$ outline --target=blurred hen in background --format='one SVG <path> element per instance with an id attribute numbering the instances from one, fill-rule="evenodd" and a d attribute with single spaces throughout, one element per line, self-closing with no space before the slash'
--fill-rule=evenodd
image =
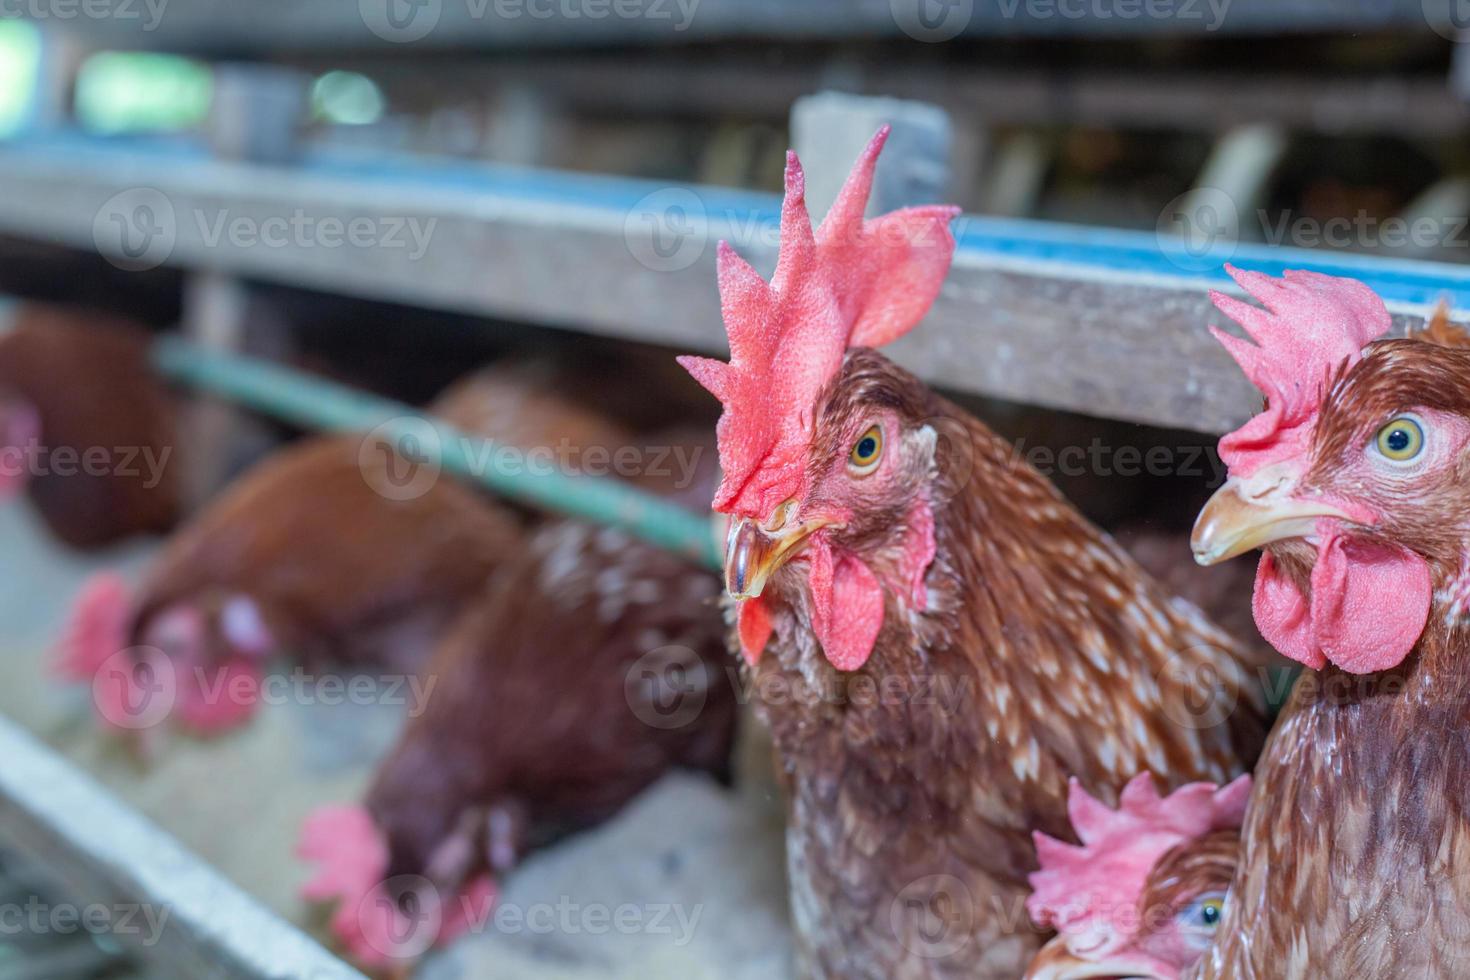
<path id="1" fill-rule="evenodd" d="M 421 668 L 445 628 L 496 569 L 524 546 L 523 515 L 445 474 L 419 484 L 402 482 L 415 463 L 395 456 L 396 448 L 374 435 L 308 437 L 257 464 L 167 541 L 133 596 L 117 576 L 104 573 L 84 587 L 57 653 L 61 676 L 90 684 L 104 668 L 110 679 L 95 686 L 103 720 L 122 723 L 159 664 L 146 663 L 157 649 L 170 663 L 177 694 L 175 712 L 182 725 L 200 733 L 220 732 L 249 717 L 265 659 L 284 653 L 317 670 L 331 666 L 412 673 Z M 494 365 L 454 383 L 427 411 L 527 458 L 542 450 L 549 465 L 577 466 L 596 449 L 607 459 L 635 440 L 628 429 L 599 409 L 595 387 L 570 388 L 577 396 L 562 396 L 565 369 L 533 359 Z M 703 450 L 696 445 L 679 458 L 697 463 Z"/>
<path id="2" fill-rule="evenodd" d="M 555 520 L 536 530 L 463 614 L 426 669 L 439 686 L 378 770 L 362 807 L 329 807 L 314 815 L 303 832 L 300 853 L 319 868 L 303 894 L 339 903 L 330 923 L 339 943 L 365 965 L 378 966 L 397 958 L 415 930 L 399 910 L 406 896 L 387 892 L 426 882 L 446 910 L 486 910 L 496 895 L 492 877 L 509 873 L 528 851 L 607 819 L 672 766 L 694 767 L 724 780 L 729 776 L 737 704 L 725 652 L 718 579 L 693 563 L 617 530 Z M 468 925 L 463 919 L 446 918 L 439 940 L 448 940 Z"/>
<path id="3" fill-rule="evenodd" d="M 0 498 L 25 492 L 55 537 L 75 548 L 98 548 L 136 534 L 169 530 L 181 516 L 177 404 L 152 368 L 149 356 L 152 335 L 143 327 L 111 315 L 24 302 L 15 311 L 13 327 L 0 333 Z"/>

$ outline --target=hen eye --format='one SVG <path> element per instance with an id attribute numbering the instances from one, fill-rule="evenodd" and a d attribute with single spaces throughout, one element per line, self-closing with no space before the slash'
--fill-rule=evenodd
<path id="1" fill-rule="evenodd" d="M 851 466 L 861 474 L 865 474 L 874 470 L 881 457 L 883 445 L 883 436 L 881 427 L 873 424 L 855 443 L 850 453 L 849 459 Z"/>
<path id="2" fill-rule="evenodd" d="M 1209 895 L 1190 904 L 1178 916 L 1180 923 L 1188 928 L 1202 931 L 1213 932 L 1218 926 L 1223 916 L 1225 897 L 1221 895 Z"/>
<path id="3" fill-rule="evenodd" d="M 1391 421 L 1380 430 L 1375 439 L 1376 448 L 1381 455 L 1394 462 L 1407 462 L 1417 457 L 1422 450 L 1424 443 L 1423 429 L 1415 419 L 1407 416 L 1402 416 Z"/>

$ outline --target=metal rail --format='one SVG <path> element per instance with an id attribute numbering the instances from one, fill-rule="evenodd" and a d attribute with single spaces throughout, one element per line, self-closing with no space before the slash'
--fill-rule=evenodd
<path id="1" fill-rule="evenodd" d="M 147 974 L 184 980 L 211 978 L 250 980 L 366 980 L 362 975 L 325 951 L 305 934 L 276 917 L 140 815 L 126 807 L 20 727 L 0 717 L 0 844 L 45 864 L 63 892 L 82 906 L 101 906 L 118 925 L 106 933 L 150 967 Z"/>
<path id="2" fill-rule="evenodd" d="M 722 557 L 709 520 L 614 479 L 584 478 L 553 472 L 508 471 L 501 466 L 489 440 L 466 434 L 405 404 L 385 399 L 255 358 L 213 350 L 168 337 L 155 345 L 155 366 L 165 375 L 301 425 L 337 431 L 376 431 L 417 465 L 438 466 L 481 483 L 499 494 L 529 504 L 603 524 L 621 527 L 655 544 L 719 568 Z"/>
<path id="3" fill-rule="evenodd" d="M 166 263 L 371 298 L 566 327 L 715 354 L 726 351 L 714 281 L 715 242 L 727 238 L 765 274 L 774 267 L 776 195 L 408 158 L 308 154 L 291 168 L 211 160 L 199 149 L 55 138 L 0 146 L 0 232 L 101 251 L 120 264 L 141 267 Z M 1459 314 L 1470 311 L 1470 267 L 1220 242 L 1199 256 L 1155 234 L 965 215 L 955 223 L 959 246 L 951 276 L 927 321 L 892 349 L 897 359 L 941 387 L 1089 414 L 1208 432 L 1230 429 L 1253 411 L 1259 398 L 1203 327 L 1224 322 L 1207 300 L 1208 287 L 1231 288 L 1221 262 L 1270 271 L 1296 266 L 1364 279 L 1404 322 L 1416 322 L 1446 296 Z"/>

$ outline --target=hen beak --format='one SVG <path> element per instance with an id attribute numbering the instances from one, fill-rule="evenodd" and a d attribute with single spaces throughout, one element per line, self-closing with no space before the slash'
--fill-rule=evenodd
<path id="1" fill-rule="evenodd" d="M 1136 980 L 1162 980 L 1154 970 L 1120 960 L 1088 961 L 1074 955 L 1060 936 L 1048 942 L 1032 961 L 1022 980 L 1086 980 L 1090 978 L 1132 978 Z"/>
<path id="2" fill-rule="evenodd" d="M 814 532 L 833 525 L 831 521 L 820 519 L 790 524 L 775 531 L 768 531 L 749 518 L 742 518 L 732 522 L 728 536 L 725 566 L 726 589 L 732 597 L 742 600 L 759 597 L 770 575 L 798 553 Z"/>
<path id="3" fill-rule="evenodd" d="M 1288 482 L 1257 473 L 1247 480 L 1229 479 L 1209 500 L 1199 515 L 1193 529 L 1191 545 L 1196 562 L 1208 567 L 1274 542 L 1315 534 L 1317 521 L 1323 518 L 1354 519 L 1341 509 L 1323 501 L 1302 500 L 1291 495 Z"/>

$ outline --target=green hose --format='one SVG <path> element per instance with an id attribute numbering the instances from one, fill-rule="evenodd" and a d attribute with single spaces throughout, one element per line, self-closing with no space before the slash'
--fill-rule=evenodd
<path id="1" fill-rule="evenodd" d="M 380 427 L 393 446 L 425 442 L 420 436 L 429 425 L 437 436 L 437 460 L 443 468 L 481 484 L 500 495 L 528 505 L 624 529 L 656 545 L 690 557 L 718 570 L 723 562 L 709 519 L 611 478 L 505 469 L 490 440 L 464 433 L 405 404 L 366 393 L 258 358 L 208 349 L 172 336 L 157 341 L 152 354 L 156 368 L 165 376 L 304 427 L 332 431 L 369 431 Z"/>

